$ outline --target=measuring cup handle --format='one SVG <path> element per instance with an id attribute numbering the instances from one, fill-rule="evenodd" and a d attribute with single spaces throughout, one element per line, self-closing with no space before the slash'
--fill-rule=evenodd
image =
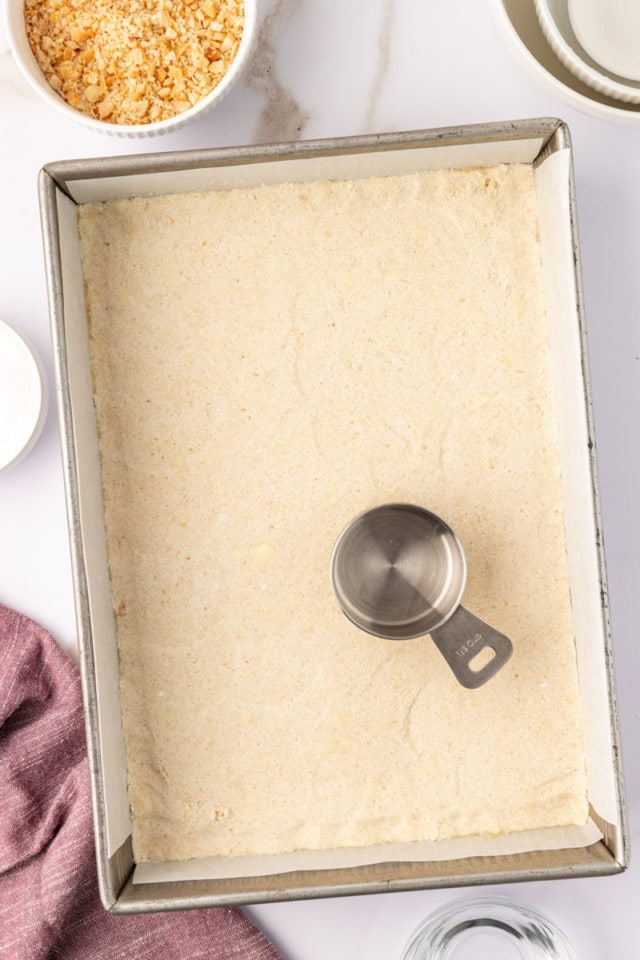
<path id="1" fill-rule="evenodd" d="M 449 665 L 460 684 L 468 688 L 473 689 L 483 685 L 501 669 L 511 656 L 513 648 L 510 639 L 461 606 L 444 624 L 431 632 L 431 637 Z M 485 647 L 493 650 L 494 655 L 485 665 L 476 670 L 470 665 L 475 658 Z"/>

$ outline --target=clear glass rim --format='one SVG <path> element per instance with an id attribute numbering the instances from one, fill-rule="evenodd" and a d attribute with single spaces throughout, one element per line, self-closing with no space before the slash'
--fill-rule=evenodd
<path id="1" fill-rule="evenodd" d="M 534 908 L 508 898 L 492 897 L 478 897 L 471 899 L 454 901 L 433 912 L 415 929 L 404 950 L 401 960 L 455 960 L 453 953 L 455 946 L 476 933 L 491 931 L 499 931 L 516 946 L 523 960 L 578 960 L 573 948 L 565 935 L 554 922 Z"/>

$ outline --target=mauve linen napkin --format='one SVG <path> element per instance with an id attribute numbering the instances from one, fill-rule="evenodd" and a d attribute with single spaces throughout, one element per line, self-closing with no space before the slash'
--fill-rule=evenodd
<path id="1" fill-rule="evenodd" d="M 279 960 L 273 947 L 239 910 L 222 908 L 136 916 L 114 916 L 104 911 L 98 896 L 89 785 L 79 674 L 77 667 L 41 626 L 0 604 L 0 957 L 9 960 L 193 960 Z"/>

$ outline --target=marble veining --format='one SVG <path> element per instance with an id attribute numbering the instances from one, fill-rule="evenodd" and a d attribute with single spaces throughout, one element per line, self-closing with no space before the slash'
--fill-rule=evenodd
<path id="1" fill-rule="evenodd" d="M 252 90 L 261 94 L 266 99 L 254 133 L 254 142 L 258 143 L 300 140 L 309 117 L 291 92 L 279 79 L 277 71 L 277 38 L 286 24 L 297 12 L 303 0 L 276 0 L 275 5 L 265 16 L 259 29 L 255 51 L 247 72 L 246 83 Z"/>
<path id="2" fill-rule="evenodd" d="M 381 93 L 389 72 L 391 56 L 391 46 L 396 10 L 395 0 L 384 0 L 378 37 L 376 65 L 368 97 L 363 127 L 365 133 L 376 129 L 376 115 Z"/>

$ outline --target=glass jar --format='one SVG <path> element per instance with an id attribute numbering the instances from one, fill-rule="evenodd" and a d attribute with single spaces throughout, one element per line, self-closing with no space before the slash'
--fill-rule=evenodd
<path id="1" fill-rule="evenodd" d="M 455 901 L 432 913 L 415 931 L 405 949 L 401 960 L 466 960 L 472 956 L 478 960 L 499 956 L 501 960 L 577 960 L 576 954 L 563 932 L 547 917 L 527 905 L 504 898 L 479 897 L 474 899 Z M 479 950 L 483 942 L 491 941 L 486 953 Z M 467 942 L 474 938 L 473 947 Z"/>

